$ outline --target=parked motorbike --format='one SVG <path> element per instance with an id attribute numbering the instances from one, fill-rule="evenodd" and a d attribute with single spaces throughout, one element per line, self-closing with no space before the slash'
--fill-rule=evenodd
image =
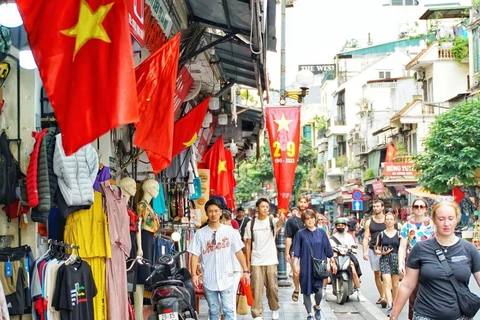
<path id="1" fill-rule="evenodd" d="M 348 248 L 345 246 L 338 246 L 332 249 L 338 254 L 334 257 L 337 266 L 337 270 L 336 274 L 331 274 L 332 280 L 333 293 L 336 297 L 336 302 L 341 305 L 348 301 L 350 295 L 354 293 L 354 285 L 350 268 L 351 262 L 350 253 L 354 252 L 355 248 Z"/>
<path id="2" fill-rule="evenodd" d="M 178 268 L 178 258 L 183 254 L 187 252 L 185 251 L 175 254 L 165 254 L 159 258 L 154 265 L 145 260 L 141 261 L 153 270 L 147 281 L 153 279 L 153 284 L 149 289 L 151 292 L 151 303 L 153 307 L 153 313 L 147 318 L 150 320 L 197 320 L 198 316 L 196 313 L 195 294 L 190 273 L 187 268 Z"/>

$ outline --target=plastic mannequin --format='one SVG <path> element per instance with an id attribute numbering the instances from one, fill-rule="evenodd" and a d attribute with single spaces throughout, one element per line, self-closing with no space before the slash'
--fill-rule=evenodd
<path id="1" fill-rule="evenodd" d="M 124 192 L 125 201 L 128 207 L 130 199 L 130 198 L 135 196 L 137 189 L 135 180 L 129 177 L 125 177 L 120 181 L 119 186 Z M 136 236 L 137 250 L 136 256 L 143 256 L 142 244 L 141 237 L 141 223 L 142 221 L 139 217 L 138 226 L 138 232 Z"/>
<path id="2" fill-rule="evenodd" d="M 143 195 L 142 199 L 139 204 L 139 206 L 146 203 L 149 211 L 154 212 L 150 205 L 152 199 L 157 197 L 159 193 L 159 185 L 157 181 L 153 179 L 147 179 L 142 185 Z M 143 306 L 144 284 L 137 284 L 135 293 L 134 294 L 135 319 L 143 320 Z M 151 234 L 153 239 L 154 233 L 159 230 L 154 230 L 155 232 L 144 230 L 142 230 L 142 236 L 144 237 L 147 235 Z M 143 223 L 140 229 L 152 228 Z M 137 212 L 140 217 L 140 211 L 137 205 Z M 144 241 L 142 241 L 142 245 L 146 245 Z M 158 219 L 158 218 L 155 213 L 155 218 Z"/>

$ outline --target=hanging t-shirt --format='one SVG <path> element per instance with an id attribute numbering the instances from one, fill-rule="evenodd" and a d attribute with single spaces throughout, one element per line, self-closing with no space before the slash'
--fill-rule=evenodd
<path id="1" fill-rule="evenodd" d="M 153 209 L 157 214 L 158 216 L 162 217 L 167 211 L 166 205 L 165 202 L 165 196 L 164 192 L 163 185 L 162 183 L 159 183 L 159 192 L 157 197 L 152 199 L 152 205 Z"/>
<path id="2" fill-rule="evenodd" d="M 97 289 L 94 282 L 90 266 L 87 262 L 83 261 L 79 264 L 63 265 L 58 269 L 57 280 L 52 305 L 55 309 L 60 311 L 61 315 L 61 319 L 70 320 L 94 320 L 93 299 L 97 293 Z"/>

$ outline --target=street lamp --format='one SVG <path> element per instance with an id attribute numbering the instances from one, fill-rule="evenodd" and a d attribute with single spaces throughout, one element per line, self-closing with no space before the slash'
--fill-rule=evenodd
<path id="1" fill-rule="evenodd" d="M 300 103 L 302 103 L 304 98 L 308 93 L 309 88 L 313 85 L 314 81 L 314 75 L 311 71 L 307 70 L 301 70 L 296 77 L 296 84 L 299 86 L 300 90 L 285 90 L 280 98 L 280 104 L 285 106 L 286 100 L 284 99 L 289 98 L 295 100 Z"/>

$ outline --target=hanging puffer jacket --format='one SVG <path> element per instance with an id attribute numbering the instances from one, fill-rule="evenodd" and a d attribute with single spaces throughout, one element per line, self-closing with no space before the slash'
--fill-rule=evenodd
<path id="1" fill-rule="evenodd" d="M 38 169 L 38 158 L 39 150 L 43 136 L 47 133 L 47 129 L 44 129 L 40 132 L 32 132 L 32 137 L 35 138 L 35 142 L 34 147 L 30 155 L 30 161 L 27 170 L 27 188 L 28 202 L 28 206 L 32 208 L 37 206 L 39 201 L 38 190 L 38 181 L 37 177 Z"/>

